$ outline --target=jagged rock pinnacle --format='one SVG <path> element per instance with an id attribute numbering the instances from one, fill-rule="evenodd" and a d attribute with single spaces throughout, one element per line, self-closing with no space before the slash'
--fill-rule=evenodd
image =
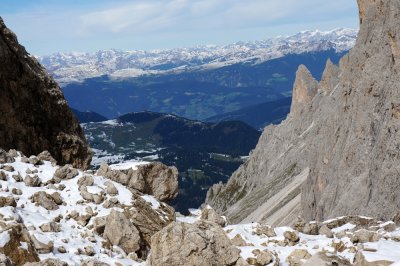
<path id="1" fill-rule="evenodd" d="M 318 91 L 318 83 L 313 77 L 309 70 L 304 65 L 300 65 L 296 73 L 296 79 L 294 85 L 292 103 L 291 110 L 291 114 L 296 115 L 300 113 L 304 107 L 308 106 L 312 101 L 314 97 Z"/>

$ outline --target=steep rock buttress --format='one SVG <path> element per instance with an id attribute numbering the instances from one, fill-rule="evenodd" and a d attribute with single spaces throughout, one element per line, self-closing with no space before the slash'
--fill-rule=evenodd
<path id="1" fill-rule="evenodd" d="M 316 86 L 303 67 L 299 70 L 294 89 L 292 109 L 287 119 L 280 125 L 267 127 L 247 162 L 236 171 L 226 185 L 219 184 L 210 189 L 206 202 L 235 222 L 265 221 L 275 224 L 289 224 L 298 214 L 309 220 L 321 220 L 343 215 L 362 214 L 389 220 L 399 210 L 400 202 L 400 109 L 400 0 L 358 0 L 360 12 L 360 30 L 356 45 L 349 54 L 342 58 L 338 67 L 328 61 L 326 70 L 316 92 Z M 302 93 L 296 93 L 299 87 Z"/>
<path id="2" fill-rule="evenodd" d="M 91 152 L 87 144 L 80 125 L 69 108 L 58 85 L 46 72 L 44 68 L 31 56 L 26 52 L 25 48 L 18 43 L 16 35 L 6 27 L 2 19 L 0 18 L 0 142 L 0 149 L 17 149 L 28 155 L 38 154 L 44 150 L 48 150 L 60 164 L 71 164 L 79 168 L 87 168 L 91 159 Z"/>

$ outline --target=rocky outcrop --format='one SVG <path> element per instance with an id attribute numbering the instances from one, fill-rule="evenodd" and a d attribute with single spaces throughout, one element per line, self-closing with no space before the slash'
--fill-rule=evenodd
<path id="1" fill-rule="evenodd" d="M 366 215 L 390 220 L 397 211 L 400 204 L 400 196 L 398 189 L 400 182 L 398 178 L 400 157 L 400 83 L 400 2 L 395 0 L 359 0 L 361 25 L 356 45 L 349 54 L 342 58 L 338 68 L 329 64 L 315 96 L 316 84 L 308 74 L 304 67 L 300 67 L 295 84 L 292 109 L 288 118 L 278 126 L 270 126 L 265 129 L 256 148 L 251 154 L 246 163 L 235 172 L 226 185 L 217 185 L 209 191 L 206 203 L 228 218 L 231 223 L 244 222 L 265 221 L 275 225 L 292 223 L 297 215 L 301 215 L 307 220 L 321 220 L 346 215 Z"/>
<path id="2" fill-rule="evenodd" d="M 165 266 L 173 265 L 177 266 L 184 265 L 240 265 L 241 260 L 240 255 L 240 250 L 233 246 L 231 242 L 221 227 L 213 223 L 201 221 L 194 224 L 190 224 L 175 222 L 166 227 L 151 238 L 151 253 L 149 261 L 151 266 Z"/>
<path id="3" fill-rule="evenodd" d="M 36 155 L 45 150 L 49 151 L 60 164 L 70 163 L 79 168 L 87 168 L 91 159 L 91 152 L 84 137 L 83 132 L 78 122 L 69 108 L 58 85 L 46 72 L 44 68 L 37 62 L 35 58 L 27 53 L 24 47 L 18 43 L 16 35 L 6 27 L 2 19 L 0 18 L 0 106 L 0 129 L 0 146 L 4 149 L 16 148 L 28 156 Z"/>
<path id="4" fill-rule="evenodd" d="M 169 167 L 159 162 L 153 162 L 145 165 L 139 165 L 136 170 L 132 168 L 124 170 L 113 170 L 106 164 L 102 164 L 97 173 L 97 175 L 105 177 L 122 184 L 130 188 L 135 189 L 143 193 L 155 196 L 159 200 L 164 201 L 173 199 L 177 196 L 178 190 L 178 171 L 176 167 Z"/>

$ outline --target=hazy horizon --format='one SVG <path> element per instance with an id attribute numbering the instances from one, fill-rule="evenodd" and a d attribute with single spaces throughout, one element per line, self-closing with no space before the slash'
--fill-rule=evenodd
<path id="1" fill-rule="evenodd" d="M 62 0 L 58 1 L 40 0 L 34 2 L 27 0 L 17 1 L 5 0 L 0 3 L 1 14 L 6 25 L 16 33 L 20 41 L 30 53 L 38 56 L 47 55 L 57 52 L 94 52 L 100 50 L 147 50 L 192 47 L 202 45 L 223 45 L 243 41 L 261 40 L 282 35 L 291 35 L 304 30 L 331 30 L 337 28 L 358 28 L 358 14 L 356 1 L 339 0 L 334 3 L 314 0 L 297 1 L 291 0 L 250 0 L 245 2 L 237 0 L 164 0 L 138 1 L 116 0 L 112 1 L 100 0 L 88 0 L 84 2 L 75 0 Z"/>

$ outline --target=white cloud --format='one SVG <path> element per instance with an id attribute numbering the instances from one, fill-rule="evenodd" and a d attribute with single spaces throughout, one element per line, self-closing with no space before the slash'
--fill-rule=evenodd
<path id="1" fill-rule="evenodd" d="M 159 0 L 145 1 L 141 0 L 133 3 L 123 4 L 118 7 L 87 13 L 80 16 L 82 24 L 81 33 L 86 34 L 97 32 L 103 32 L 120 33 L 125 31 L 130 32 L 152 32 L 167 29 L 175 31 L 186 30 L 198 30 L 210 28 L 217 29 L 246 28 L 265 26 L 269 23 L 280 24 L 290 23 L 295 20 L 299 21 L 317 19 L 321 17 L 340 16 L 340 12 L 345 12 L 355 7 L 349 0 L 326 1 L 314 0 L 303 1 L 293 0 L 177 0 Z"/>
<path id="2" fill-rule="evenodd" d="M 136 49 L 141 48 L 162 48 L 174 46 L 192 45 L 208 43 L 218 43 L 243 40 L 258 39 L 273 35 L 293 33 L 300 30 L 317 28 L 326 29 L 342 26 L 355 26 L 357 22 L 356 0 L 338 0 L 332 1 L 310 0 L 158 0 L 118 0 L 112 1 L 98 0 L 98 4 L 88 6 L 69 5 L 58 8 L 38 5 L 34 10 L 5 15 L 6 20 L 23 40 L 26 45 L 41 53 L 45 50 L 94 50 L 106 48 Z"/>

